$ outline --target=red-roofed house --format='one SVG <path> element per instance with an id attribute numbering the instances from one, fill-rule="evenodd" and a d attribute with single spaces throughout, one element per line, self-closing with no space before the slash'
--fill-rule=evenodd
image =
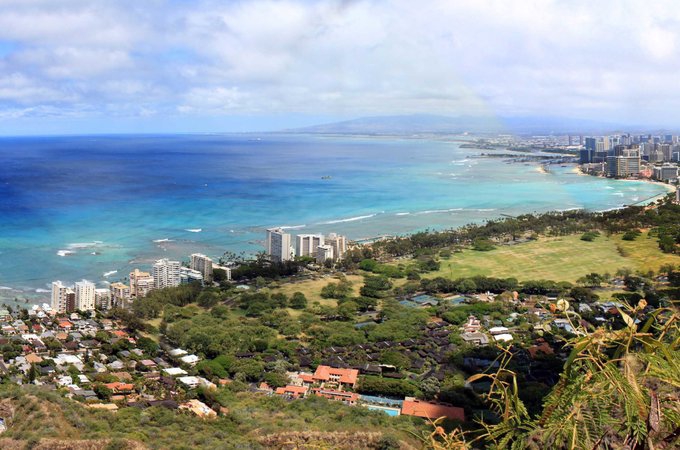
<path id="1" fill-rule="evenodd" d="M 118 382 L 109 383 L 104 385 L 111 390 L 113 394 L 129 394 L 133 392 L 134 388 L 133 384 Z"/>
<path id="2" fill-rule="evenodd" d="M 315 395 L 326 398 L 332 400 L 341 401 L 349 405 L 354 405 L 360 398 L 359 394 L 351 392 L 347 392 L 331 390 L 319 388 L 313 388 L 312 391 Z"/>
<path id="3" fill-rule="evenodd" d="M 461 421 L 465 421 L 465 416 L 463 408 L 456 407 L 427 402 L 410 397 L 406 397 L 402 406 L 401 414 L 415 416 L 433 420 L 442 417 Z"/>
<path id="4" fill-rule="evenodd" d="M 69 320 L 62 319 L 64 320 L 60 320 L 58 326 L 63 329 L 70 329 L 74 326 L 73 325 Z"/>
<path id="5" fill-rule="evenodd" d="M 308 386 L 301 386 L 287 385 L 289 386 L 281 387 L 277 388 L 275 392 L 278 395 L 286 396 L 294 398 L 304 397 L 308 391 Z"/>
<path id="6" fill-rule="evenodd" d="M 535 344 L 527 349 L 532 359 L 535 359 L 538 354 L 552 355 L 554 352 L 550 345 L 547 342 L 543 341 L 539 344 Z"/>
<path id="7" fill-rule="evenodd" d="M 313 374 L 305 373 L 300 373 L 299 375 L 300 381 L 301 379 L 303 383 L 307 383 L 311 384 L 314 383 L 314 378 Z"/>
<path id="8" fill-rule="evenodd" d="M 356 385 L 359 372 L 355 369 L 346 369 L 334 368 L 329 366 L 319 365 L 313 375 L 313 380 L 316 382 L 334 382 L 340 385 L 347 385 L 353 387 Z"/>

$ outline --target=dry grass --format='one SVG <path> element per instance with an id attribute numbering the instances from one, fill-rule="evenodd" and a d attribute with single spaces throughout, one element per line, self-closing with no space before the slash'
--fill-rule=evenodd
<path id="1" fill-rule="evenodd" d="M 325 299 L 320 296 L 321 289 L 329 283 L 336 283 L 340 279 L 331 276 L 315 279 L 286 283 L 276 288 L 271 289 L 271 294 L 279 292 L 286 294 L 289 298 L 295 292 L 302 292 L 306 297 L 309 303 L 317 301 L 322 305 L 335 307 L 338 303 L 333 299 Z M 358 297 L 360 288 L 363 284 L 363 277 L 358 275 L 350 275 L 345 278 L 353 284 L 353 294 Z"/>

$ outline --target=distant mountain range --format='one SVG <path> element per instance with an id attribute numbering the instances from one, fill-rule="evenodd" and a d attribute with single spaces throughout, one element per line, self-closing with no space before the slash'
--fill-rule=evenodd
<path id="1" fill-rule="evenodd" d="M 516 134 L 563 134 L 612 133 L 616 131 L 630 130 L 632 128 L 619 124 L 588 120 L 552 117 L 506 117 L 460 116 L 456 117 L 424 114 L 408 115 L 364 117 L 350 120 L 288 130 L 290 132 L 330 134 L 399 135 L 428 134 L 458 134 L 466 132 L 480 134 L 486 133 L 495 134 L 501 133 Z"/>

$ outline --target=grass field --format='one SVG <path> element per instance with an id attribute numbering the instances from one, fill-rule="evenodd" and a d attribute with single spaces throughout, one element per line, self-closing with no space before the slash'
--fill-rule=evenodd
<path id="1" fill-rule="evenodd" d="M 455 254 L 449 259 L 443 260 L 439 271 L 424 275 L 428 278 L 439 276 L 454 278 L 477 275 L 500 277 L 514 277 L 519 280 L 538 279 L 548 279 L 556 281 L 574 281 L 585 274 L 593 272 L 614 274 L 619 268 L 629 268 L 633 270 L 658 270 L 661 265 L 670 263 L 680 266 L 680 256 L 662 253 L 658 248 L 656 239 L 648 238 L 646 233 L 632 241 L 623 241 L 620 235 L 609 237 L 603 235 L 590 242 L 580 241 L 580 235 L 552 238 L 541 238 L 537 241 L 513 246 L 500 246 L 490 252 L 483 252 L 468 250 Z M 623 257 L 616 247 L 620 245 L 625 251 Z"/>
<path id="2" fill-rule="evenodd" d="M 321 289 L 331 282 L 336 283 L 340 280 L 334 277 L 330 276 L 329 277 L 282 284 L 280 287 L 270 289 L 272 293 L 281 292 L 290 297 L 296 292 L 302 292 L 306 297 L 309 303 L 317 301 L 323 305 L 332 306 L 336 306 L 337 302 L 333 299 L 325 299 L 320 296 Z M 363 284 L 363 277 L 356 275 L 348 275 L 347 280 L 353 283 L 353 289 L 355 297 L 359 295 L 359 290 Z"/>

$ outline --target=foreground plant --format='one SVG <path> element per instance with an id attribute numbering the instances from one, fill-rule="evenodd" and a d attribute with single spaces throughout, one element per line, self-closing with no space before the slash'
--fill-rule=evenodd
<path id="1" fill-rule="evenodd" d="M 579 336 L 566 342 L 572 350 L 566 362 L 560 380 L 547 397 L 540 417 L 532 418 L 520 398 L 516 374 L 507 368 L 512 354 L 505 349 L 500 368 L 496 373 L 474 375 L 468 382 L 485 379 L 491 380 L 491 387 L 486 397 L 492 409 L 501 420 L 497 425 L 480 422 L 483 431 L 475 435 L 462 433 L 458 430 L 448 434 L 434 433 L 424 441 L 428 448 L 463 449 L 485 447 L 493 449 L 587 449 L 600 450 L 611 449 L 652 450 L 678 448 L 680 441 L 680 338 L 677 309 L 663 308 L 646 313 L 646 302 L 642 299 L 636 307 L 627 307 L 619 311 L 626 326 L 619 330 L 601 328 L 589 334 L 576 319 L 571 323 Z M 556 306 L 570 320 L 581 318 L 569 311 L 566 302 Z"/>

